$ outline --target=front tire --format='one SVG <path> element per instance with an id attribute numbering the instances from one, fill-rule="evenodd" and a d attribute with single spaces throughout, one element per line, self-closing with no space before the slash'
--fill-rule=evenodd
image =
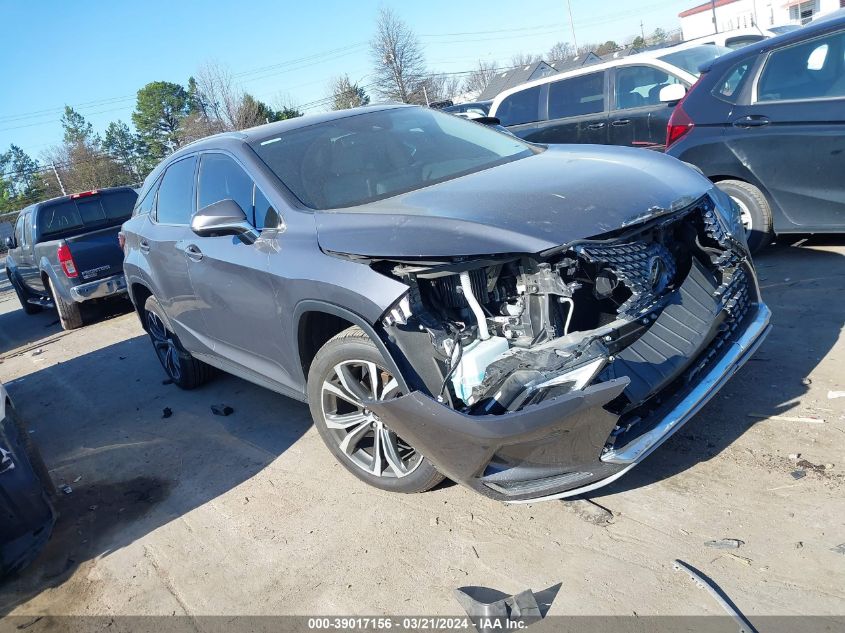
<path id="1" fill-rule="evenodd" d="M 83 326 L 83 321 L 80 304 L 72 301 L 66 302 L 56 290 L 52 279 L 48 279 L 48 284 L 49 290 L 58 314 L 61 327 L 65 330 L 77 329 Z"/>
<path id="2" fill-rule="evenodd" d="M 719 188 L 730 196 L 739 207 L 742 215 L 742 222 L 746 229 L 746 237 L 749 248 L 752 254 L 756 253 L 773 242 L 774 236 L 772 214 L 770 204 L 761 190 L 752 184 L 738 180 L 726 180 L 716 183 Z"/>
<path id="3" fill-rule="evenodd" d="M 157 356 L 169 379 L 180 388 L 187 390 L 193 389 L 207 382 L 214 376 L 214 369 L 209 365 L 194 358 L 189 352 L 185 350 L 178 338 L 168 327 L 168 320 L 158 301 L 153 295 L 146 300 L 144 307 L 144 326 L 150 337 Z"/>
<path id="4" fill-rule="evenodd" d="M 444 478 L 429 461 L 394 433 L 363 405 L 361 401 L 369 399 L 385 400 L 402 395 L 398 381 L 386 368 L 387 364 L 372 340 L 359 327 L 352 327 L 331 338 L 317 353 L 309 370 L 307 391 L 310 410 L 316 427 L 326 445 L 340 463 L 362 481 L 380 489 L 402 493 L 416 493 L 428 491 Z"/>

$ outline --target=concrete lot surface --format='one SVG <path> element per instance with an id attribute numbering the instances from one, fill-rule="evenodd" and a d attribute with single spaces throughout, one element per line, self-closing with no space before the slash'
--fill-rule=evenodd
<path id="1" fill-rule="evenodd" d="M 774 329 L 754 359 L 682 431 L 626 477 L 585 499 L 508 507 L 451 484 L 415 497 L 389 494 L 361 484 L 333 460 L 312 427 L 306 406 L 226 375 L 191 393 L 169 384 L 135 315 L 124 305 L 106 306 L 82 330 L 61 333 L 53 311 L 26 317 L 6 282 L 0 289 L 0 375 L 41 448 L 56 485 L 70 484 L 72 492 L 59 498 L 60 517 L 50 544 L 30 570 L 0 586 L 0 614 L 37 615 L 86 614 L 463 614 L 451 591 L 461 585 L 482 585 L 511 593 L 563 583 L 550 614 L 724 614 L 714 600 L 671 566 L 676 557 L 689 562 L 717 582 L 747 616 L 819 614 L 845 627 L 845 398 L 829 399 L 828 392 L 845 390 L 845 239 L 838 237 L 772 247 L 757 260 L 764 294 L 774 313 Z M 727 537 L 745 542 L 738 549 L 715 549 L 704 542 Z M 211 404 L 229 404 L 235 411 L 228 418 L 212 415 Z"/>

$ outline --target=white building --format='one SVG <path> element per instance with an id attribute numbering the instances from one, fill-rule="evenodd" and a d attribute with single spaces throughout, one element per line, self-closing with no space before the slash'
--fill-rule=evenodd
<path id="1" fill-rule="evenodd" d="M 815 17 L 845 7 L 845 0 L 716 0 L 712 2 L 706 2 L 679 13 L 684 41 L 712 34 L 716 31 L 714 27 L 714 4 L 715 6 L 715 24 L 720 32 L 756 26 L 762 29 L 787 24 L 805 24 Z"/>

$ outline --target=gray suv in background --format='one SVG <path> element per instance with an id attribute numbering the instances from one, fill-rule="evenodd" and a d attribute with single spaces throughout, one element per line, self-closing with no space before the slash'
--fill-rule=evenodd
<path id="1" fill-rule="evenodd" d="M 417 107 L 379 106 L 303 117 L 204 139 L 176 151 L 149 175 L 123 233 L 128 291 L 167 375 L 182 388 L 198 387 L 218 368 L 309 404 L 317 430 L 338 460 L 362 480 L 389 491 L 420 492 L 448 477 L 490 497 L 507 501 L 530 501 L 578 494 L 608 483 L 632 468 L 686 422 L 752 354 L 768 330 L 769 311 L 761 300 L 736 206 L 697 171 L 666 155 L 615 146 L 539 146 L 447 114 Z"/>

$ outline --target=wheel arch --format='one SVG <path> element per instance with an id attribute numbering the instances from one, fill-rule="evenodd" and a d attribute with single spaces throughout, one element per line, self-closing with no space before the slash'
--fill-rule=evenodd
<path id="1" fill-rule="evenodd" d="M 136 281 L 134 281 L 128 285 L 128 294 L 143 328 L 147 328 L 143 313 L 144 305 L 146 301 L 153 293 L 146 284 Z"/>
<path id="2" fill-rule="evenodd" d="M 320 300 L 303 300 L 295 308 L 293 321 L 296 325 L 296 356 L 299 360 L 303 375 L 304 383 L 306 383 L 310 366 L 319 349 L 335 335 L 352 326 L 359 326 L 374 343 L 384 358 L 392 374 L 397 377 L 403 390 L 408 391 L 407 383 L 384 339 L 375 326 L 359 315 L 341 306 Z"/>

